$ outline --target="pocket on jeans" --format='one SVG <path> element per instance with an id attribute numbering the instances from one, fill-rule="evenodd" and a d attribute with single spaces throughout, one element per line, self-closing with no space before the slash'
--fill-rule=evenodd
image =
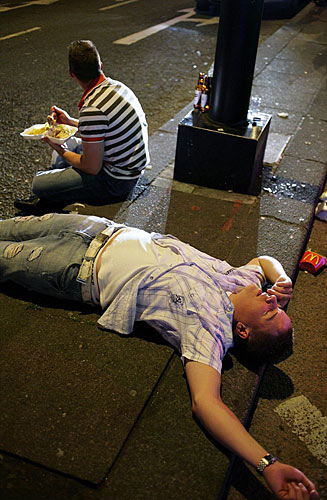
<path id="1" fill-rule="evenodd" d="M 67 266 L 63 272 L 61 277 L 60 284 L 61 291 L 64 297 L 65 297 L 69 300 L 81 301 L 82 299 L 80 287 L 81 285 L 76 280 L 79 270 L 80 264 L 76 263 L 72 263 Z"/>

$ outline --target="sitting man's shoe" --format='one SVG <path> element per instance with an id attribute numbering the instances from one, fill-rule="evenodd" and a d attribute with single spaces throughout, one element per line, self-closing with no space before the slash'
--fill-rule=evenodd
<path id="1" fill-rule="evenodd" d="M 39 197 L 35 195 L 31 195 L 29 198 L 23 199 L 19 199 L 19 198 L 14 201 L 14 207 L 21 211 L 32 214 L 35 212 L 40 201 Z"/>
<path id="2" fill-rule="evenodd" d="M 16 199 L 14 203 L 15 208 L 19 210 L 20 214 L 33 215 L 42 215 L 46 213 L 61 210 L 63 207 L 63 203 L 59 204 L 45 199 L 40 199 L 37 195 L 32 195 L 26 199 Z"/>

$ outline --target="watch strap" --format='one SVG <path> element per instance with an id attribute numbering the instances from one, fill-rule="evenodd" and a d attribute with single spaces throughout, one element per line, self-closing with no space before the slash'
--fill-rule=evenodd
<path id="1" fill-rule="evenodd" d="M 256 470 L 261 474 L 262 474 L 266 467 L 276 462 L 277 458 L 270 454 L 267 454 L 260 460 L 256 467 Z"/>

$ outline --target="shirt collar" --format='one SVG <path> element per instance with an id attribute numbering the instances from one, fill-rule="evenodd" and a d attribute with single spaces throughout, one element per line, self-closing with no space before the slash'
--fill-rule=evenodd
<path id="1" fill-rule="evenodd" d="M 85 90 L 80 101 L 78 105 L 78 109 L 81 109 L 82 105 L 83 107 L 84 101 L 85 99 L 90 92 L 92 90 L 97 86 L 103 82 L 106 78 L 104 74 L 104 73 L 101 72 L 100 76 L 92 80 L 91 81 Z"/>

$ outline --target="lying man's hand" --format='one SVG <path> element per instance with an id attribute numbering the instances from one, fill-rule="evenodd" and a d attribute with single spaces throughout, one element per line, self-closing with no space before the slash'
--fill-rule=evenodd
<path id="1" fill-rule="evenodd" d="M 297 500 L 317 500 L 319 497 L 314 485 L 302 472 L 295 468 L 277 461 L 275 464 L 271 465 L 265 469 L 263 474 L 266 481 L 278 499 Z"/>
<path id="2" fill-rule="evenodd" d="M 292 297 L 293 288 L 292 286 L 292 282 L 290 278 L 286 276 L 280 276 L 271 288 L 266 291 L 270 295 L 275 295 L 278 303 L 280 307 L 284 307 L 289 301 Z"/>

